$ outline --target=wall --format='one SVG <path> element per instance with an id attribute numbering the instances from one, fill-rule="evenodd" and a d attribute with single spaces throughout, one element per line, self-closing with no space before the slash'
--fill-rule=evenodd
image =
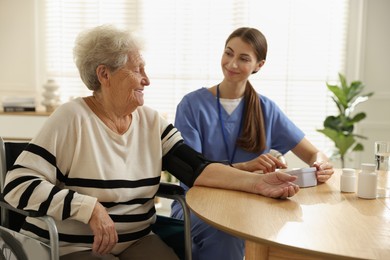
<path id="1" fill-rule="evenodd" d="M 365 39 L 365 43 L 363 56 L 361 80 L 366 84 L 368 90 L 374 92 L 374 96 L 359 107 L 359 110 L 367 112 L 367 117 L 359 126 L 358 133 L 359 133 L 369 138 L 363 141 L 365 148 L 364 152 L 357 154 L 356 158 L 358 162 L 374 162 L 374 142 L 377 140 L 390 140 L 390 82 L 388 77 L 390 77 L 390 31 L 388 27 L 390 23 L 390 1 L 386 0 L 377 0 L 373 1 L 367 1 L 366 26 L 364 35 Z"/>
<path id="2" fill-rule="evenodd" d="M 360 124 L 357 132 L 369 138 L 363 142 L 366 151 L 353 155 L 354 162 L 348 165 L 352 167 L 359 167 L 361 162 L 370 162 L 373 158 L 373 141 L 381 139 L 390 141 L 390 96 L 389 85 L 387 77 L 390 72 L 390 31 L 387 27 L 390 23 L 390 1 L 386 0 L 352 0 L 352 8 L 362 8 L 361 15 L 351 17 L 350 22 L 351 29 L 349 46 L 347 74 L 348 80 L 362 80 L 367 86 L 367 91 L 374 91 L 375 95 L 368 101 L 360 106 L 360 109 L 366 111 L 368 117 Z M 37 48 L 39 44 L 37 35 L 42 33 L 37 26 L 38 19 L 42 19 L 39 10 L 42 0 L 0 0 L 0 33 L 1 37 L 0 44 L 0 99 L 8 95 L 33 95 L 40 100 L 41 92 L 41 87 L 44 81 L 41 59 Z M 294 168 L 302 165 L 299 161 L 289 155 L 288 157 Z"/>

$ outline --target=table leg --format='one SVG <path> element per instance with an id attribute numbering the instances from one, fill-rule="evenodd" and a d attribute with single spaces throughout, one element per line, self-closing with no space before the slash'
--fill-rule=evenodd
<path id="1" fill-rule="evenodd" d="M 267 260 L 269 256 L 269 247 L 255 242 L 249 241 L 251 240 L 246 240 L 245 243 L 245 260 Z"/>

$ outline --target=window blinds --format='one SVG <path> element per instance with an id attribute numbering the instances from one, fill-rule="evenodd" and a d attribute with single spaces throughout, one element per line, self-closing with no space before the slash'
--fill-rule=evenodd
<path id="1" fill-rule="evenodd" d="M 324 137 L 314 130 L 322 127 L 322 123 L 326 116 L 335 113 L 336 109 L 326 88 L 326 82 L 336 81 L 338 73 L 345 71 L 346 42 L 348 13 L 348 0 L 218 0 L 214 1 L 204 0 L 191 1 L 187 0 L 126 0 L 120 1 L 98 0 L 46 0 L 44 18 L 45 38 L 46 76 L 57 80 L 61 86 L 62 102 L 76 96 L 84 96 L 90 94 L 79 78 L 77 70 L 73 62 L 72 51 L 75 37 L 83 28 L 109 23 L 135 31 L 143 38 L 145 45 L 144 55 L 146 62 L 146 70 L 152 84 L 145 89 L 145 104 L 156 109 L 173 122 L 177 104 L 186 93 L 201 87 L 209 87 L 219 83 L 222 79 L 220 61 L 226 38 L 236 27 L 247 26 L 256 27 L 264 33 L 268 41 L 268 52 L 266 64 L 258 73 L 250 77 L 252 84 L 260 94 L 265 95 L 276 101 L 284 112 L 306 133 L 308 138 L 321 149 L 325 150 L 333 145 Z"/>

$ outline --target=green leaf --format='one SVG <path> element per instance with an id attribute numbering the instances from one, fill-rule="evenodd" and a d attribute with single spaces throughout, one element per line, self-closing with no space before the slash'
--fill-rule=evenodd
<path id="1" fill-rule="evenodd" d="M 364 89 L 364 85 L 359 81 L 353 81 L 348 89 L 347 98 L 348 102 L 350 102 L 354 100 L 363 90 Z"/>
<path id="2" fill-rule="evenodd" d="M 335 145 L 339 150 L 340 156 L 344 156 L 345 154 L 351 146 L 355 143 L 355 139 L 353 135 L 347 135 L 347 136 L 342 133 L 341 133 L 329 128 L 324 128 L 316 131 L 323 133 L 324 134 L 332 140 L 335 144 Z"/>
<path id="3" fill-rule="evenodd" d="M 341 84 L 341 88 L 345 94 L 346 92 L 347 94 L 347 88 L 348 88 L 346 80 L 344 76 L 340 73 L 337 75 L 339 75 L 339 79 Z"/>
<path id="4" fill-rule="evenodd" d="M 356 114 L 353 118 L 349 120 L 350 122 L 348 123 L 353 124 L 354 124 L 362 120 L 366 117 L 366 114 L 363 112 L 359 112 L 361 113 Z"/>
<path id="5" fill-rule="evenodd" d="M 324 127 L 326 128 L 330 128 L 336 130 L 340 130 L 341 120 L 339 116 L 337 117 L 333 116 L 329 116 L 325 119 L 324 123 Z"/>
<path id="6" fill-rule="evenodd" d="M 351 150 L 356 151 L 363 151 L 364 150 L 364 146 L 360 143 L 357 143 L 353 149 Z"/>
<path id="7" fill-rule="evenodd" d="M 345 94 L 344 94 L 343 90 L 339 88 L 339 87 L 335 85 L 331 85 L 327 84 L 328 89 L 335 95 L 338 101 L 337 104 L 342 105 L 343 108 L 346 108 L 348 105 L 347 99 Z"/>
<path id="8" fill-rule="evenodd" d="M 339 103 L 338 99 L 336 97 L 332 97 L 332 99 L 335 103 L 338 109 L 340 114 L 344 114 L 345 113 L 345 109 L 341 103 Z"/>

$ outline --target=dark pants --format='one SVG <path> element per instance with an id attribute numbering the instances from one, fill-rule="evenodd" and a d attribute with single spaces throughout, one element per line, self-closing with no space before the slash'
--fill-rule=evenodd
<path id="1" fill-rule="evenodd" d="M 116 256 L 110 254 L 103 256 L 98 256 L 94 255 L 91 251 L 83 251 L 71 253 L 60 257 L 60 260 L 81 260 L 79 259 L 88 260 L 123 260 L 121 259 L 144 260 L 156 259 L 163 260 L 178 260 L 178 258 L 172 249 L 168 246 L 156 235 L 148 235 L 134 243 L 128 248 L 120 254 Z"/>

